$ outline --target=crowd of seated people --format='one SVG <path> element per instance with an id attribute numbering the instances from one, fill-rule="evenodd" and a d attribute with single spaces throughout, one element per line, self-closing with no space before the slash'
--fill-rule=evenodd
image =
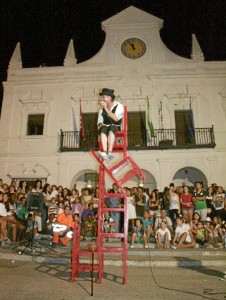
<path id="1" fill-rule="evenodd" d="M 207 248 L 220 248 L 225 245 L 226 197 L 224 189 L 216 184 L 212 184 L 205 191 L 201 182 L 196 182 L 194 187 L 176 187 L 172 183 L 161 192 L 155 189 L 149 193 L 141 187 L 124 187 L 127 196 L 128 210 L 129 237 L 131 242 L 131 249 L 136 246 L 137 241 L 143 242 L 145 248 L 149 247 L 149 241 L 154 242 L 157 249 L 206 247 Z M 97 239 L 98 231 L 98 205 L 99 191 L 98 187 L 91 189 L 84 187 L 80 192 L 76 189 L 69 189 L 62 186 L 51 185 L 46 183 L 43 188 L 41 180 L 36 180 L 34 188 L 28 188 L 26 181 L 21 182 L 19 188 L 14 180 L 9 185 L 0 181 L 0 239 L 16 243 L 20 238 L 21 232 L 29 230 L 29 220 L 33 225 L 32 232 L 38 239 L 42 234 L 52 236 L 54 244 L 66 245 L 72 239 L 73 222 L 79 222 L 81 226 L 81 239 Z M 123 232 L 123 214 L 115 211 L 103 214 L 103 232 Z M 31 212 L 27 204 L 30 193 L 42 194 L 43 204 L 38 211 Z M 118 207 L 124 205 L 119 197 L 111 197 L 104 202 L 107 207 Z M 112 188 L 108 190 L 111 194 L 120 192 L 116 184 L 113 184 Z"/>

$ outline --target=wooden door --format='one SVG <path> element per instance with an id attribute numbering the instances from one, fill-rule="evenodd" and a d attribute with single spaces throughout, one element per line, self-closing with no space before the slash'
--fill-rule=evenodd
<path id="1" fill-rule="evenodd" d="M 128 133 L 127 131 L 128 139 L 128 146 L 131 147 L 138 147 L 143 146 L 147 144 L 146 124 L 146 119 L 145 112 L 129 112 L 127 113 L 128 125 Z"/>
<path id="2" fill-rule="evenodd" d="M 85 138 L 84 136 L 85 140 L 84 141 L 80 141 L 80 144 L 84 145 L 85 144 L 88 148 L 92 149 L 93 148 L 98 147 L 98 136 L 97 125 L 98 113 L 85 113 L 82 115 L 83 119 L 84 128 Z"/>
<path id="3" fill-rule="evenodd" d="M 177 110 L 179 111 L 175 111 L 175 115 L 176 135 L 176 141 L 177 145 L 195 144 L 195 132 L 193 120 L 193 114 L 191 110 Z"/>

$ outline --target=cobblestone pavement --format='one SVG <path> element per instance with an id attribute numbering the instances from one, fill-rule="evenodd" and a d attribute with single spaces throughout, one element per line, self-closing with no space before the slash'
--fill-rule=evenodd
<path id="1" fill-rule="evenodd" d="M 51 265 L 20 261 L 0 260 L 0 299 L 27 300 L 38 299 L 63 300 L 74 299 L 78 300 L 95 299 L 101 300 L 122 299 L 138 300 L 143 299 L 165 299 L 169 300 L 186 299 L 226 299 L 226 280 L 224 279 L 226 267 L 195 267 L 177 268 L 137 267 L 128 267 L 128 283 L 125 287 L 122 283 L 122 267 L 109 266 L 104 268 L 104 276 L 102 284 L 98 284 L 95 276 L 93 296 L 90 295 L 91 291 L 91 281 L 89 273 L 80 273 L 80 277 L 72 284 L 70 280 L 71 272 L 70 265 Z"/>

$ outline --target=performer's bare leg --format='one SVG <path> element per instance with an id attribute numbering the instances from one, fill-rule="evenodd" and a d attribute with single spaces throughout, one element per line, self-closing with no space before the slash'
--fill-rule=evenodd
<path id="1" fill-rule="evenodd" d="M 107 152 L 107 145 L 108 139 L 106 134 L 101 133 L 100 138 L 101 138 L 101 142 L 103 150 L 103 152 Z"/>
<path id="2" fill-rule="evenodd" d="M 115 141 L 115 134 L 111 131 L 110 130 L 108 137 L 108 152 L 112 152 L 114 143 Z"/>

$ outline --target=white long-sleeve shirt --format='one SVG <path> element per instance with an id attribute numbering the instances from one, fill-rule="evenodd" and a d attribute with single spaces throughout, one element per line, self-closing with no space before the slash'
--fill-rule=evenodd
<path id="1" fill-rule="evenodd" d="M 8 215 L 4 204 L 2 203 L 0 203 L 0 216 L 3 217 L 7 216 Z"/>
<path id="2" fill-rule="evenodd" d="M 111 112 L 116 105 L 117 107 L 115 112 L 115 116 L 116 115 L 118 120 L 122 119 L 123 118 L 124 110 L 124 106 L 120 103 L 116 101 L 114 101 L 114 105 L 111 108 Z M 103 110 L 102 107 L 99 111 L 98 115 L 98 119 L 97 124 L 99 124 L 103 123 L 103 118 L 102 114 Z"/>

